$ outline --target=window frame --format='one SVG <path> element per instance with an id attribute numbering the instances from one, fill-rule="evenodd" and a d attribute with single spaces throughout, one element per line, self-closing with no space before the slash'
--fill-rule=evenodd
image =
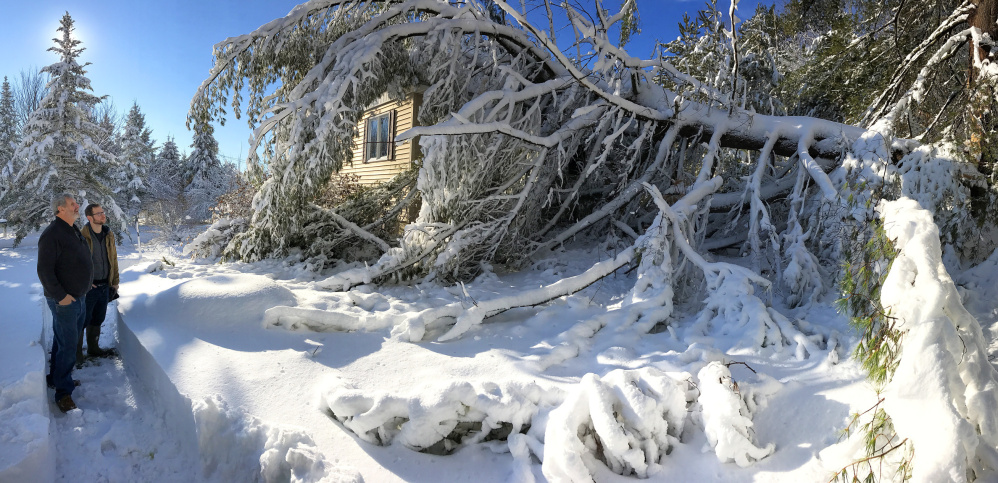
<path id="1" fill-rule="evenodd" d="M 396 110 L 392 110 L 372 115 L 366 118 L 364 124 L 364 144 L 363 161 L 364 163 L 394 159 L 395 116 Z M 384 140 L 380 138 L 386 136 Z M 381 126 L 385 125 L 386 129 Z"/>

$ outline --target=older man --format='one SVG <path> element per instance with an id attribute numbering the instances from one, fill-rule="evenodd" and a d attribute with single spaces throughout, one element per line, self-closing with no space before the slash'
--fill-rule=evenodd
<path id="1" fill-rule="evenodd" d="M 105 320 L 111 287 L 116 291 L 119 284 L 119 276 L 115 238 L 111 230 L 105 227 L 107 217 L 104 209 L 101 205 L 93 203 L 86 206 L 85 213 L 88 223 L 81 231 L 91 252 L 94 270 L 92 286 L 86 297 L 86 316 L 85 329 L 88 355 L 94 357 L 105 357 L 114 355 L 116 351 L 100 349 L 98 345 L 102 322 Z M 83 359 L 83 341 L 81 336 L 77 346 L 77 359 Z"/>
<path id="2" fill-rule="evenodd" d="M 79 205 L 71 194 L 60 194 L 53 199 L 52 206 L 56 218 L 43 230 L 38 242 L 37 272 L 49 308 L 53 317 L 53 341 L 49 377 L 55 389 L 55 402 L 63 413 L 77 408 L 71 396 L 77 383 L 71 378 L 76 359 L 75 351 L 85 320 L 85 296 L 91 285 L 93 268 L 90 251 L 82 235 L 73 225 L 79 215 Z"/>

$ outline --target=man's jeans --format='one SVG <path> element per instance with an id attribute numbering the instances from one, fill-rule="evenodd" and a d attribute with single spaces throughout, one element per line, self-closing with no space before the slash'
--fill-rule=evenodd
<path id="1" fill-rule="evenodd" d="M 89 290 L 86 295 L 86 320 L 85 325 L 88 327 L 100 327 L 106 317 L 109 294 L 109 284 L 103 284 Z"/>
<path id="2" fill-rule="evenodd" d="M 50 373 L 55 390 L 55 397 L 56 401 L 67 395 L 71 395 L 75 387 L 72 378 L 72 373 L 76 360 L 76 350 L 79 334 L 83 330 L 85 319 L 85 295 L 67 305 L 59 305 L 55 298 L 45 297 L 53 317 L 53 340 L 50 364 Z"/>

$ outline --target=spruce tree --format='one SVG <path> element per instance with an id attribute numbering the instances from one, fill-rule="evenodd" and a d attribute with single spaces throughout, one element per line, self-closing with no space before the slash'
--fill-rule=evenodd
<path id="1" fill-rule="evenodd" d="M 153 163 L 149 166 L 146 185 L 152 202 L 176 202 L 183 191 L 185 185 L 184 178 L 182 157 L 172 136 L 170 135 L 161 147 Z"/>
<path id="2" fill-rule="evenodd" d="M 94 202 L 102 204 L 108 213 L 112 229 L 120 230 L 121 211 L 114 201 L 107 177 L 118 164 L 115 156 L 103 150 L 95 141 L 100 128 L 90 120 L 89 112 L 102 99 L 91 93 L 92 88 L 85 69 L 90 63 L 80 64 L 77 60 L 84 49 L 78 46 L 82 43 L 73 37 L 73 21 L 68 12 L 62 17 L 58 31 L 61 35 L 50 50 L 58 55 L 61 60 L 41 70 L 50 75 L 48 91 L 39 108 L 32 113 L 23 129 L 23 134 L 14 156 L 24 164 L 13 173 L 11 189 L 0 198 L 0 213 L 15 229 L 15 242 L 19 242 L 28 234 L 53 218 L 49 202 L 55 193 L 65 192 L 75 194 L 81 203 Z"/>
<path id="3" fill-rule="evenodd" d="M 120 143 L 122 153 L 118 156 L 119 164 L 118 169 L 114 176 L 116 185 L 116 200 L 125 212 L 127 218 L 131 220 L 138 216 L 141 206 L 141 199 L 147 192 L 145 181 L 148 166 L 152 163 L 155 153 L 154 142 L 151 138 L 151 132 L 145 125 L 144 116 L 135 102 L 128 115 Z"/>
<path id="4" fill-rule="evenodd" d="M 218 158 L 218 145 L 213 135 L 213 127 L 207 119 L 201 117 L 194 125 L 193 151 L 185 163 L 185 175 L 186 185 L 184 189 L 184 193 L 188 209 L 188 216 L 193 221 L 207 221 L 210 217 L 210 210 L 218 198 L 225 190 L 227 186 L 227 175 Z"/>
<path id="5" fill-rule="evenodd" d="M 5 75 L 0 94 L 0 193 L 6 192 L 7 184 L 14 167 L 13 156 L 17 141 L 17 120 L 12 89 Z"/>

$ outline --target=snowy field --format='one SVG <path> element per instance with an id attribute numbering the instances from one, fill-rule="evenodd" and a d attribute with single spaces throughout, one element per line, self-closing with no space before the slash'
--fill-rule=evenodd
<path id="1" fill-rule="evenodd" d="M 465 286 L 358 287 L 346 293 L 323 289 L 326 278 L 282 262 L 209 264 L 186 261 L 175 246 L 126 246 L 121 249 L 121 298 L 105 323 L 102 344 L 118 346 L 122 358 L 92 361 L 74 374 L 83 384 L 73 396 L 80 409 L 61 414 L 44 384 L 46 319 L 35 269 L 37 233 L 12 249 L 12 238 L 0 238 L 0 324 L 5 342 L 0 367 L 0 481 L 367 481 L 618 481 L 647 477 L 652 481 L 826 481 L 861 455 L 861 439 L 842 436 L 852 414 L 872 408 L 878 397 L 862 369 L 849 356 L 858 339 L 827 298 L 805 311 L 781 309 L 779 292 L 768 293 L 784 334 L 797 333 L 796 340 L 766 343 L 767 327 L 750 310 L 711 319 L 698 316 L 703 306 L 680 306 L 668 328 L 640 336 L 622 303 L 635 281 L 622 270 L 576 294 L 536 307 L 515 309 L 472 326 L 460 337 L 440 343 L 449 326 L 428 324 L 414 343 L 414 324 L 420 311 L 455 303 L 471 308 L 484 301 L 542 287 L 614 256 L 612 249 L 589 248 L 564 251 L 518 274 L 486 275 Z M 993 339 L 996 264 L 993 260 L 956 276 L 964 300 L 983 326 L 986 340 Z"/>

